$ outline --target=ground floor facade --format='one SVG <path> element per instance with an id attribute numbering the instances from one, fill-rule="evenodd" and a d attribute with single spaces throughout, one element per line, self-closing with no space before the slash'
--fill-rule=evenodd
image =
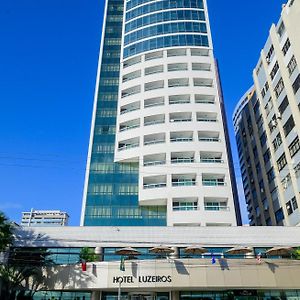
<path id="1" fill-rule="evenodd" d="M 209 291 L 181 291 L 159 292 L 136 291 L 134 292 L 123 292 L 121 295 L 121 300 L 169 300 L 173 299 L 184 300 L 282 300 L 300 300 L 300 290 L 245 290 L 231 290 Z M 78 292 L 52 291 L 39 291 L 34 296 L 33 300 L 92 300 L 96 299 L 107 300 L 118 300 L 118 292 L 84 292 L 76 291 Z"/>
<path id="2" fill-rule="evenodd" d="M 22 254 L 31 255 L 31 259 L 42 253 L 51 263 L 42 266 L 42 282 L 32 299 L 37 300 L 227 300 L 255 300 L 300 299 L 300 260 L 291 255 L 268 255 L 268 249 L 277 246 L 284 246 L 297 249 L 300 244 L 300 227 L 290 228 L 244 227 L 226 228 L 104 228 L 65 227 L 60 229 L 48 228 L 21 229 L 16 235 L 18 239 L 12 249 L 16 249 Z M 97 249 L 97 255 L 83 267 L 80 254 L 82 248 Z M 118 250 L 131 246 L 140 253 L 135 256 L 118 255 Z M 251 252 L 243 254 L 232 254 L 227 251 L 236 246 L 251 248 Z M 154 253 L 150 250 L 161 245 L 173 250 L 168 254 Z M 187 253 L 186 249 L 191 246 L 205 248 L 205 253 Z"/>

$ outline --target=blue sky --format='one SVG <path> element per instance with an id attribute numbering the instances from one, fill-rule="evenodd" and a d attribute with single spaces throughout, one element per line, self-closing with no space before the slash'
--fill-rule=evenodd
<path id="1" fill-rule="evenodd" d="M 22 211 L 33 209 L 58 209 L 67 211 L 71 216 L 70 225 L 79 225 L 84 176 L 92 112 L 93 98 L 101 31 L 104 0 L 25 0 L 1 0 L 0 9 L 0 102 L 0 208 L 13 220 L 19 222 Z M 267 37 L 271 23 L 278 21 L 283 0 L 222 1 L 218 0 L 208 0 L 211 26 L 216 56 L 219 63 L 233 149 L 236 154 L 231 118 L 235 104 L 251 84 L 251 75 Z M 238 160 L 235 153 L 235 165 L 238 172 Z"/>

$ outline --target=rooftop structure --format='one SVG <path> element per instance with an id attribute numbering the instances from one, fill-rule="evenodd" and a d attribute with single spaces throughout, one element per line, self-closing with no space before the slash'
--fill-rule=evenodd
<path id="1" fill-rule="evenodd" d="M 26 226 L 30 227 L 39 226 L 67 226 L 68 224 L 69 215 L 65 212 L 63 212 L 59 210 L 37 210 L 31 209 L 31 211 L 29 212 L 22 212 L 22 215 L 21 226 Z"/>

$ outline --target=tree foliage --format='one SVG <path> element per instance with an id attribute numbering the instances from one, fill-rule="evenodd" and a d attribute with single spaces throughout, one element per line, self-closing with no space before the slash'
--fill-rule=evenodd
<path id="1" fill-rule="evenodd" d="M 8 246 L 9 246 L 12 244 L 13 240 L 13 227 L 12 225 L 6 217 L 3 212 L 0 211 L 0 252 L 2 252 L 6 250 Z"/>
<path id="2" fill-rule="evenodd" d="M 292 255 L 294 259 L 300 260 L 300 247 L 299 247 L 293 251 Z"/>
<path id="3" fill-rule="evenodd" d="M 25 248 L 27 247 L 16 248 L 12 247 L 14 239 L 13 230 L 13 226 L 5 216 L 4 214 L 0 212 L 0 238 L 0 252 L 5 252 L 5 259 L 0 262 L 0 277 L 2 289 L 0 292 L 0 298 L 9 300 L 14 299 L 18 293 L 23 295 L 27 294 L 29 299 L 35 292 L 38 289 L 42 286 L 43 278 L 43 271 L 42 266 L 51 262 L 47 249 L 43 248 Z"/>
<path id="4" fill-rule="evenodd" d="M 80 260 L 82 261 L 89 262 L 93 262 L 97 260 L 97 256 L 94 251 L 94 249 L 86 247 L 85 247 L 81 249 L 80 256 Z"/>

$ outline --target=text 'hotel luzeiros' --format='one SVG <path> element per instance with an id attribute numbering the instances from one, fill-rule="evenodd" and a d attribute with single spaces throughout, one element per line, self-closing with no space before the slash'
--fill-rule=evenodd
<path id="1" fill-rule="evenodd" d="M 224 107 L 216 62 L 214 57 L 206 1 L 198 0 L 155 1 L 151 0 L 108 0 L 106 3 L 95 98 L 81 221 L 81 225 L 120 226 L 228 226 L 237 225 L 241 223 L 225 117 Z"/>

